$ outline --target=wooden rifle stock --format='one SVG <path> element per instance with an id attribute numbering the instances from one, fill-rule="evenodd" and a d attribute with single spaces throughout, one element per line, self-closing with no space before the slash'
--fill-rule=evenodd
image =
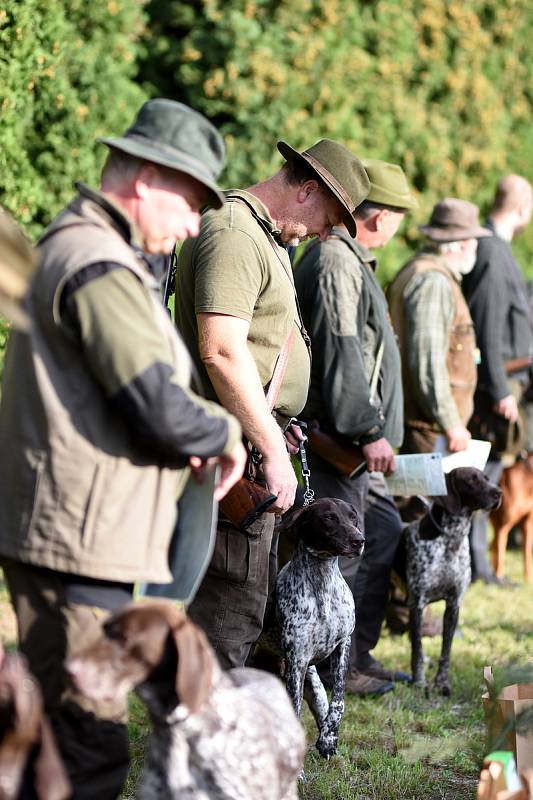
<path id="1" fill-rule="evenodd" d="M 308 438 L 311 450 L 333 466 L 342 473 L 352 479 L 359 477 L 367 468 L 367 464 L 362 451 L 359 446 L 342 441 L 324 432 L 318 427 L 310 427 L 308 433 Z"/>
<path id="2" fill-rule="evenodd" d="M 505 367 L 505 371 L 507 375 L 512 375 L 516 373 L 530 368 L 533 364 L 533 356 L 524 356 L 506 361 L 504 365 Z"/>

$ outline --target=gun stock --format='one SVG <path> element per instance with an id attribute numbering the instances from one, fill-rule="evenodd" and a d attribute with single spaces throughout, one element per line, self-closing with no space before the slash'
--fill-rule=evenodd
<path id="1" fill-rule="evenodd" d="M 352 479 L 359 477 L 367 468 L 366 462 L 363 454 L 361 448 L 356 445 L 347 443 L 339 440 L 317 428 L 309 428 L 308 435 L 309 443 L 312 450 L 323 459 L 329 463 L 342 473 Z"/>
<path id="2" fill-rule="evenodd" d="M 530 368 L 533 364 L 533 356 L 526 356 L 518 358 L 512 359 L 505 362 L 505 369 L 507 376 L 512 375 Z"/>

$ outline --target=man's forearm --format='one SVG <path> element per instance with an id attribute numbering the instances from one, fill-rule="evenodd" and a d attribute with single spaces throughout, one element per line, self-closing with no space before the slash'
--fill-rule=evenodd
<path id="1" fill-rule="evenodd" d="M 244 434 L 255 447 L 264 455 L 276 454 L 286 450 L 282 434 L 267 405 L 265 395 L 253 357 L 246 346 L 237 351 L 212 355 L 204 358 L 204 363 L 213 386 L 222 405 L 239 420 Z"/>

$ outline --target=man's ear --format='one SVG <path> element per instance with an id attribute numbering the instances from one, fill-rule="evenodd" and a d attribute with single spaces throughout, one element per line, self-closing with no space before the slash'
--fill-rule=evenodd
<path id="1" fill-rule="evenodd" d="M 319 182 L 313 179 L 310 179 L 299 185 L 296 196 L 299 203 L 304 203 L 311 195 L 319 190 Z"/>
<path id="2" fill-rule="evenodd" d="M 134 182 L 135 193 L 138 198 L 145 199 L 148 195 L 155 180 L 158 175 L 158 171 L 156 166 L 147 162 L 140 166 L 140 167 Z"/>

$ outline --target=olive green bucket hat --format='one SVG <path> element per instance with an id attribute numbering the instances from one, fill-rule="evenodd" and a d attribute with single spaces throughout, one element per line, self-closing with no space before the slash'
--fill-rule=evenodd
<path id="1" fill-rule="evenodd" d="M 366 200 L 375 203 L 403 210 L 414 209 L 418 208 L 418 201 L 411 191 L 406 175 L 399 165 L 375 159 L 363 159 L 362 162 L 370 181 L 370 190 Z"/>
<path id="2" fill-rule="evenodd" d="M 158 98 L 146 102 L 141 108 L 132 126 L 120 138 L 99 138 L 97 141 L 141 159 L 182 172 L 196 179 L 209 190 L 210 204 L 217 208 L 223 204 L 224 198 L 216 183 L 225 161 L 225 149 L 222 137 L 211 123 L 201 114 L 179 102 L 163 98 Z"/>
<path id="3" fill-rule="evenodd" d="M 21 304 L 36 266 L 36 254 L 29 241 L 6 212 L 0 208 L 0 313 L 12 321 L 15 327 L 22 329 L 27 328 L 28 318 Z"/>
<path id="4" fill-rule="evenodd" d="M 287 160 L 295 159 L 304 161 L 312 168 L 327 187 L 339 201 L 346 211 L 343 221 L 351 236 L 355 237 L 357 230 L 355 221 L 352 215 L 355 210 L 367 196 L 370 186 L 368 177 L 361 161 L 344 146 L 329 139 L 322 139 L 311 147 L 300 153 L 285 142 L 279 140 L 277 147 L 282 156 Z"/>

